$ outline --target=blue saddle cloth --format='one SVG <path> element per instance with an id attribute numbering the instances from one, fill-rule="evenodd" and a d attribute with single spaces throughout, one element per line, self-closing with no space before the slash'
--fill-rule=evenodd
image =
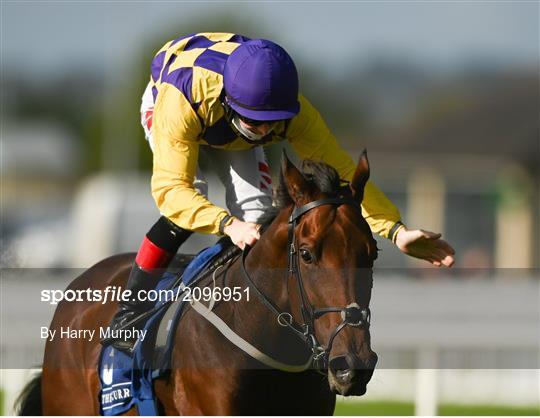
<path id="1" fill-rule="evenodd" d="M 139 415 L 151 416 L 159 415 L 153 389 L 153 380 L 159 377 L 168 370 L 173 341 L 174 333 L 169 333 L 169 329 L 174 329 L 181 315 L 185 302 L 178 300 L 171 304 L 170 300 L 176 296 L 176 287 L 173 292 L 162 292 L 163 297 L 157 302 L 156 306 L 166 304 L 171 305 L 157 311 L 147 319 L 142 331 L 146 331 L 144 338 L 139 340 L 135 346 L 133 357 L 115 349 L 111 346 L 102 347 L 98 368 L 101 389 L 99 396 L 101 415 L 112 416 L 124 413 L 136 405 Z M 182 272 L 182 283 L 187 286 L 221 253 L 225 246 L 221 241 L 213 246 L 201 251 L 191 263 Z M 155 357 L 157 333 L 163 318 L 167 312 L 174 309 L 172 320 L 168 322 L 166 341 L 162 348 L 160 356 Z M 157 286 L 156 290 L 171 289 L 179 274 L 166 273 L 161 279 Z"/>

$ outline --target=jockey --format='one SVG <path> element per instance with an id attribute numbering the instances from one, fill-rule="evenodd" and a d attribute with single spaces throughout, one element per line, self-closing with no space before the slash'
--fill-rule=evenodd
<path id="1" fill-rule="evenodd" d="M 151 65 L 151 79 L 143 95 L 141 108 L 142 124 L 153 153 L 152 194 L 162 215 L 146 235 L 137 254 L 127 285 L 135 296 L 141 290 L 152 290 L 159 280 L 162 269 L 166 268 L 182 243 L 194 232 L 229 236 L 233 243 L 243 249 L 245 245 L 253 245 L 259 238 L 259 225 L 264 214 L 272 208 L 272 182 L 263 147 L 286 139 L 302 159 L 320 160 L 335 168 L 342 179 L 350 181 L 356 168 L 355 162 L 339 145 L 319 114 L 309 101 L 298 92 L 298 77 L 295 65 L 285 50 L 271 41 L 227 33 L 199 33 L 178 38 L 167 43 L 156 53 Z M 362 203 L 363 214 L 373 231 L 391 240 L 403 252 L 439 265 L 451 266 L 453 250 L 438 234 L 419 230 L 408 230 L 402 222 L 398 209 L 373 183 L 367 182 Z M 211 203 L 206 196 L 206 183 L 198 167 L 199 154 L 205 154 L 225 186 L 227 210 Z M 136 316 L 153 306 L 147 301 L 134 300 L 119 303 L 119 308 L 110 325 L 113 330 L 120 328 Z M 105 342 L 130 353 L 135 341 L 116 340 Z"/>

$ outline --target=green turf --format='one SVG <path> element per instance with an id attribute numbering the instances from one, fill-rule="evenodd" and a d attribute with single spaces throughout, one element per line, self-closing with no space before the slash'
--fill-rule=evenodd
<path id="1" fill-rule="evenodd" d="M 402 402 L 348 402 L 338 401 L 334 414 L 338 416 L 363 415 L 373 416 L 400 415 L 410 415 L 414 414 L 414 408 L 413 404 Z"/>
<path id="2" fill-rule="evenodd" d="M 388 401 L 384 402 L 338 402 L 334 415 L 341 416 L 386 416 L 390 415 L 399 416 L 405 416 L 414 415 L 414 407 L 413 403 Z M 439 415 L 444 416 L 461 416 L 465 415 L 470 416 L 498 416 L 502 415 L 507 416 L 518 416 L 529 415 L 536 416 L 540 415 L 540 407 L 519 407 L 484 405 L 465 405 L 443 404 L 439 406 Z"/>
<path id="3" fill-rule="evenodd" d="M 464 405 L 445 405 L 441 405 L 439 415 L 449 416 L 450 415 L 489 416 L 498 416 L 502 415 L 507 416 L 522 416 L 526 415 L 531 416 L 536 416 L 540 415 L 540 407 L 514 407 L 508 406 L 486 405 L 474 405 L 470 406 Z"/>

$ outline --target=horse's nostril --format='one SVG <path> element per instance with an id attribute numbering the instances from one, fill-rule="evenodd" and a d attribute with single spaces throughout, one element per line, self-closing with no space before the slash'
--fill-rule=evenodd
<path id="1" fill-rule="evenodd" d="M 350 369 L 345 369 L 347 370 L 339 370 L 335 372 L 336 379 L 342 384 L 346 384 L 351 382 L 354 376 L 354 371 Z"/>
<path id="2" fill-rule="evenodd" d="M 329 360 L 329 367 L 334 374 L 335 374 L 339 371 L 344 371 L 350 369 L 350 367 L 345 356 L 338 356 L 340 357 L 335 357 Z"/>
<path id="3" fill-rule="evenodd" d="M 329 361 L 329 366 L 336 380 L 339 384 L 346 385 L 350 383 L 354 379 L 355 375 L 355 371 L 350 365 L 347 360 L 346 356 L 340 356 L 334 358 Z"/>

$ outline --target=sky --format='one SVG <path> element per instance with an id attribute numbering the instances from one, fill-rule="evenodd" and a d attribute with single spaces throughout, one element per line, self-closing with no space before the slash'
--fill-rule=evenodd
<path id="1" fill-rule="evenodd" d="M 378 56 L 387 56 L 418 63 L 436 69 L 452 69 L 465 63 L 486 61 L 509 67 L 537 64 L 539 51 L 539 5 L 537 1 L 522 2 L 478 1 L 431 2 L 393 1 L 272 2 L 138 1 L 1 1 L 2 38 L 1 49 L 2 66 L 24 74 L 45 76 L 67 70 L 85 67 L 119 75 L 141 54 L 153 55 L 154 51 L 142 51 L 149 39 L 160 39 L 154 50 L 170 39 L 171 29 L 177 27 L 176 35 L 184 34 L 182 27 L 193 21 L 202 21 L 225 12 L 260 29 L 261 37 L 271 37 L 286 48 L 296 61 L 319 67 L 321 72 L 328 74 L 341 72 L 352 62 L 363 62 Z"/>

